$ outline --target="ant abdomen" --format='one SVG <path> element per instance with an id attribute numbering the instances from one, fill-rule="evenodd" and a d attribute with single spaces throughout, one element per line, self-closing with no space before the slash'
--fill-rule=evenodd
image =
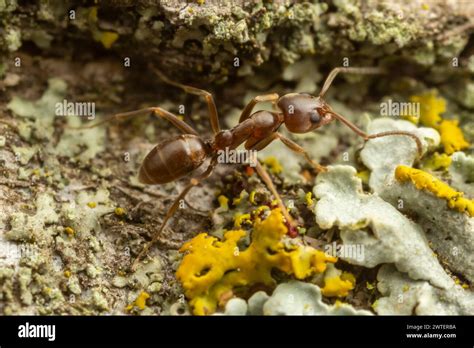
<path id="1" fill-rule="evenodd" d="M 191 173 L 203 164 L 209 154 L 210 148 L 200 137 L 190 134 L 184 134 L 164 141 L 159 144 L 150 151 L 145 158 L 140 168 L 138 176 L 141 183 L 148 184 L 162 184 L 174 181 Z"/>

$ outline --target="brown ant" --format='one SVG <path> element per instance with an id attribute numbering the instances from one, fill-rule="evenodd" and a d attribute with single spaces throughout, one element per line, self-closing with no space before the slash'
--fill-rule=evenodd
<path id="1" fill-rule="evenodd" d="M 218 151 L 227 149 L 232 150 L 243 144 L 246 150 L 261 150 L 277 139 L 293 151 L 304 156 L 317 172 L 326 171 L 325 167 L 313 161 L 302 147 L 278 132 L 283 123 L 291 133 L 306 133 L 319 128 L 337 119 L 366 140 L 391 135 L 401 135 L 411 137 L 415 140 L 420 156 L 422 152 L 421 142 L 415 134 L 404 131 L 389 131 L 369 135 L 341 115 L 335 112 L 323 98 L 334 79 L 338 73 L 371 74 L 380 74 L 385 72 L 380 68 L 360 67 L 340 67 L 333 69 L 327 78 L 318 96 L 301 93 L 292 93 L 281 96 L 275 93 L 258 96 L 252 99 L 244 109 L 236 126 L 227 130 L 221 130 L 216 106 L 212 95 L 207 91 L 172 81 L 152 67 L 150 68 L 166 83 L 178 87 L 191 94 L 203 96 L 207 102 L 212 130 L 214 135 L 212 139 L 205 140 L 189 125 L 173 114 L 159 107 L 151 107 L 129 112 L 116 114 L 90 126 L 84 126 L 79 128 L 92 128 L 114 119 L 124 119 L 136 116 L 153 115 L 167 120 L 184 133 L 159 143 L 147 154 L 139 170 L 138 179 L 145 184 L 162 184 L 174 181 L 194 172 L 210 159 L 207 169 L 200 175 L 191 179 L 190 182 L 178 196 L 168 210 L 161 226 L 137 257 L 132 266 L 133 271 L 136 267 L 137 263 L 157 240 L 168 221 L 175 214 L 180 202 L 191 189 L 210 176 L 217 164 Z M 278 202 L 287 222 L 291 225 L 293 221 L 286 209 L 267 172 L 257 160 L 256 170 Z M 262 102 L 272 102 L 278 111 L 267 111 L 263 110 L 252 112 L 256 104 Z"/>

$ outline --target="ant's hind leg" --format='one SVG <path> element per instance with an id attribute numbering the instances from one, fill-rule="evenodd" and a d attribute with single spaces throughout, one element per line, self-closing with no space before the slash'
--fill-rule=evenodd
<path id="1" fill-rule="evenodd" d="M 215 102 L 213 97 L 211 93 L 207 91 L 197 88 L 179 83 L 174 81 L 170 79 L 166 76 L 160 71 L 151 66 L 150 65 L 151 70 L 152 70 L 166 83 L 182 89 L 186 92 L 195 95 L 202 96 L 205 98 L 208 108 L 211 126 L 214 134 L 217 134 L 220 130 L 218 114 Z"/>
<path id="2" fill-rule="evenodd" d="M 88 129 L 96 127 L 114 120 L 125 120 L 133 117 L 137 117 L 149 115 L 165 119 L 171 123 L 177 128 L 181 130 L 184 134 L 190 134 L 199 135 L 192 127 L 175 115 L 159 107 L 151 107 L 128 112 L 116 114 L 108 117 L 98 122 L 88 125 L 77 127 L 69 127 L 75 129 Z"/>
<path id="3" fill-rule="evenodd" d="M 340 73 L 361 74 L 365 75 L 372 74 L 383 74 L 387 72 L 381 67 L 337 67 L 332 70 L 329 74 L 325 81 L 320 93 L 319 94 L 320 97 L 324 97 L 324 96 L 331 85 L 336 76 Z"/>
<path id="4" fill-rule="evenodd" d="M 202 173 L 199 177 L 190 179 L 190 182 L 183 190 L 174 201 L 170 208 L 168 210 L 165 216 L 159 229 L 154 234 L 151 241 L 146 244 L 142 250 L 135 259 L 130 270 L 135 271 L 137 267 L 139 262 L 147 253 L 151 247 L 158 239 L 167 223 L 173 216 L 177 210 L 179 206 L 181 201 L 187 194 L 192 188 L 200 184 L 200 183 L 211 175 L 214 169 L 217 164 L 217 162 L 214 158 L 211 163 L 204 173 Z"/>

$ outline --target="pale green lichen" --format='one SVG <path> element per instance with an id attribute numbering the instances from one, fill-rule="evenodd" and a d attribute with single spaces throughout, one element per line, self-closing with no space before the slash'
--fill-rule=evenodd
<path id="1" fill-rule="evenodd" d="M 21 38 L 21 31 L 13 28 L 8 28 L 6 29 L 4 38 L 6 46 L 9 51 L 13 52 L 17 50 L 21 47 L 22 43 Z"/>
<path id="2" fill-rule="evenodd" d="M 468 215 L 449 208 L 445 200 L 437 197 L 431 193 L 419 190 L 411 184 L 398 182 L 395 177 L 395 171 L 398 166 L 402 165 L 410 167 L 415 163 L 416 155 L 416 150 L 403 143 L 403 137 L 385 137 L 377 140 L 378 145 L 373 141 L 368 142 L 361 153 L 362 162 L 372 171 L 369 182 L 370 188 L 382 198 L 404 213 L 413 214 L 417 217 L 416 221 L 423 229 L 437 254 L 450 268 L 461 273 L 470 280 L 474 279 L 474 240 L 472 236 L 474 229 L 474 219 Z M 385 130 L 398 129 L 394 126 L 403 121 L 385 121 L 381 119 L 370 124 L 369 132 L 378 132 Z M 428 151 L 436 149 L 441 139 L 435 129 L 425 128 L 426 140 L 430 139 Z M 438 113 L 433 111 L 429 120 L 433 121 L 434 126 L 441 120 L 437 118 Z M 462 173 L 456 182 L 464 181 Z M 411 129 L 417 129 L 412 124 Z M 468 184 L 463 186 L 473 186 Z"/>
<path id="3" fill-rule="evenodd" d="M 440 265 L 429 246 L 423 231 L 420 227 L 411 221 L 390 204 L 386 202 L 376 195 L 365 194 L 362 189 L 361 179 L 357 178 L 355 169 L 349 166 L 334 166 L 326 173 L 321 173 L 317 178 L 314 194 L 319 199 L 315 207 L 316 221 L 321 228 L 328 229 L 337 226 L 340 230 L 342 241 L 348 245 L 362 245 L 364 250 L 363 258 L 352 254 L 342 258 L 351 263 L 371 268 L 384 263 L 394 263 L 400 271 L 406 272 L 414 279 L 424 279 L 439 287 L 446 288 L 451 287 L 452 281 Z"/>
<path id="4" fill-rule="evenodd" d="M 378 289 L 383 296 L 377 300 L 376 312 L 381 315 L 474 315 L 474 292 L 465 290 L 460 285 L 454 285 L 448 289 L 442 289 L 433 286 L 425 281 L 417 281 L 396 270 L 392 265 L 385 265 L 380 268 L 377 277 L 378 283 L 377 285 Z"/>
<path id="5" fill-rule="evenodd" d="M 48 88 L 44 93 L 41 98 L 36 101 L 29 101 L 19 97 L 15 96 L 12 99 L 7 105 L 8 109 L 12 110 L 15 115 L 25 118 L 34 122 L 29 126 L 34 128 L 34 135 L 39 139 L 51 139 L 54 129 L 53 125 L 55 117 L 55 110 L 56 103 L 62 102 L 66 94 L 67 86 L 63 80 L 56 78 L 52 78 L 48 80 Z M 29 135 L 26 131 L 21 132 L 26 141 L 30 139 Z"/>
<path id="6" fill-rule="evenodd" d="M 19 241 L 35 241 L 41 244 L 47 238 L 51 238 L 55 231 L 50 227 L 45 226 L 59 222 L 59 217 L 56 211 L 56 204 L 52 196 L 47 193 L 42 193 L 37 196 L 36 201 L 36 211 L 35 215 L 31 216 L 27 214 L 19 212 L 11 215 L 11 229 L 5 233 L 5 237 L 10 240 Z"/>
<path id="7" fill-rule="evenodd" d="M 449 169 L 449 173 L 451 177 L 453 187 L 454 187 L 463 192 L 470 197 L 474 197 L 474 156 L 469 156 L 462 152 L 456 152 L 451 156 L 452 160 Z"/>
<path id="8" fill-rule="evenodd" d="M 289 281 L 291 282 L 279 284 L 270 297 L 262 291 L 257 292 L 250 297 L 247 304 L 244 300 L 236 298 L 230 300 L 227 304 L 225 310 L 225 315 L 319 315 L 372 315 L 370 311 L 356 309 L 349 304 L 338 301 L 332 305 L 328 305 L 322 301 L 321 289 L 316 285 L 299 281 Z"/>

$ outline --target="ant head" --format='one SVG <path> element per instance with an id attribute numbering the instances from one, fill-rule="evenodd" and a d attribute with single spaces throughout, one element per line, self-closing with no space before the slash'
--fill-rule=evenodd
<path id="1" fill-rule="evenodd" d="M 322 98 L 313 96 L 306 93 L 291 93 L 283 96 L 278 100 L 277 104 L 284 116 L 284 123 L 289 131 L 295 133 L 306 133 L 322 126 L 332 121 L 333 118 L 329 112 L 330 110 L 328 105 Z"/>

